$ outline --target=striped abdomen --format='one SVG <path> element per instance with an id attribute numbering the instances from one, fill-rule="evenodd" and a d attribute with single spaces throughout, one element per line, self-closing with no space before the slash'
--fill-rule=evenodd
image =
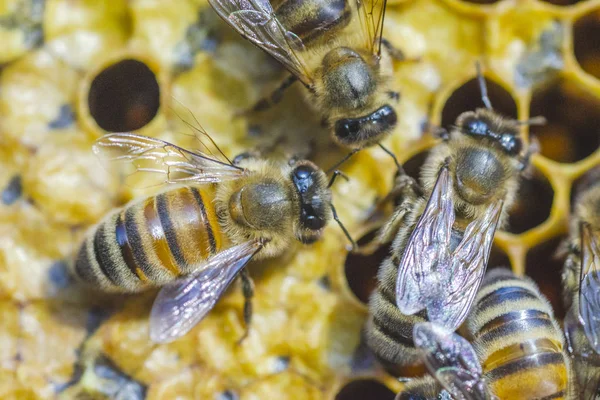
<path id="1" fill-rule="evenodd" d="M 564 345 L 563 335 L 555 319 L 550 305 L 530 279 L 516 277 L 511 271 L 504 269 L 496 269 L 488 273 L 477 296 L 472 310 L 466 322 L 467 330 L 473 338 L 473 344 L 479 356 L 486 380 L 492 392 L 501 399 L 557 399 L 564 398 L 567 392 L 569 368 L 567 359 L 563 351 Z"/>
<path id="2" fill-rule="evenodd" d="M 184 187 L 162 193 L 127 206 L 107 216 L 86 239 L 79 252 L 74 268 L 75 274 L 84 281 L 103 290 L 112 291 L 137 291 L 152 285 L 162 285 L 183 274 L 189 273 L 197 264 L 219 251 L 223 243 L 223 238 L 213 204 L 214 192 L 209 188 Z"/>
<path id="3" fill-rule="evenodd" d="M 304 1 L 290 0 L 274 0 L 272 4 L 278 19 L 285 27 L 288 30 L 294 33 L 302 40 L 305 45 L 323 35 L 329 38 L 335 30 L 342 28 L 348 24 L 351 18 L 351 10 L 347 0 L 308 0 Z"/>

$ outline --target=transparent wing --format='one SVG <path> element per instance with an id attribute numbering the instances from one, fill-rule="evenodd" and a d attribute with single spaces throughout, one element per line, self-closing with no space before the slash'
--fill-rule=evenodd
<path id="1" fill-rule="evenodd" d="M 167 142 L 157 139 L 130 133 L 108 134 L 97 140 L 93 146 L 94 153 L 104 161 L 125 163 L 133 169 L 128 175 L 128 183 L 134 184 L 141 173 L 145 173 L 158 180 L 155 184 L 170 183 L 211 183 L 231 179 L 237 179 L 244 173 L 243 169 L 210 157 L 202 153 L 192 152 Z"/>
<path id="2" fill-rule="evenodd" d="M 313 80 L 307 69 L 305 61 L 301 58 L 300 53 L 305 51 L 304 45 L 298 36 L 284 27 L 278 20 L 272 7 L 268 0 L 208 0 L 211 5 L 219 15 L 223 19 L 240 34 L 251 42 L 271 55 L 307 86 L 311 85 Z"/>
<path id="3" fill-rule="evenodd" d="M 413 231 L 405 248 L 398 270 L 396 285 L 396 302 L 401 312 L 406 315 L 411 315 L 426 307 L 428 297 L 439 295 L 441 283 L 435 270 L 436 263 L 448 263 L 451 228 L 454 221 L 454 206 L 451 195 L 451 178 L 445 165 L 440 171 L 431 195 L 426 206 Z"/>
<path id="4" fill-rule="evenodd" d="M 381 41 L 387 0 L 356 0 L 356 5 L 360 18 L 360 22 L 365 42 L 365 48 L 370 50 L 372 54 L 380 55 L 381 51 Z"/>
<path id="5" fill-rule="evenodd" d="M 427 307 L 428 319 L 453 331 L 459 327 L 467 316 L 486 271 L 495 233 L 502 210 L 502 202 L 498 201 L 488 208 L 483 218 L 471 222 L 468 226 L 460 243 L 453 253 L 448 265 L 438 265 L 438 272 L 441 277 L 443 293 L 433 298 L 434 302 Z"/>
<path id="6" fill-rule="evenodd" d="M 579 299 L 579 309 L 580 319 L 584 329 L 585 334 L 595 352 L 600 354 L 600 244 L 597 237 L 592 231 L 589 225 L 585 224 L 581 226 L 581 275 Z"/>
<path id="7" fill-rule="evenodd" d="M 150 318 L 150 336 L 153 341 L 159 343 L 168 343 L 184 335 L 206 316 L 239 272 L 251 259 L 261 247 L 259 242 L 254 241 L 244 243 L 223 251 L 210 258 L 206 263 L 198 268 L 197 272 L 164 286 L 159 292 L 152 307 Z"/>
<path id="8" fill-rule="evenodd" d="M 421 352 L 421 356 L 430 374 L 435 377 L 446 390 L 456 399 L 477 399 L 486 397 L 477 397 L 480 388 L 486 388 L 482 378 L 482 369 L 474 349 L 468 341 L 440 325 L 429 322 L 417 323 L 413 329 L 413 336 L 415 345 Z"/>

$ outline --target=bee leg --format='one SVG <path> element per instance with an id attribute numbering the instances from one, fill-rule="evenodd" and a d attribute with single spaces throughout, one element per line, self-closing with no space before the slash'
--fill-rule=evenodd
<path id="1" fill-rule="evenodd" d="M 242 111 L 235 114 L 236 117 L 249 114 L 256 112 L 260 112 L 268 109 L 282 100 L 285 90 L 289 88 L 293 83 L 297 81 L 296 76 L 291 75 L 283 81 L 280 85 L 267 96 L 260 99 L 250 108 Z"/>
<path id="2" fill-rule="evenodd" d="M 417 62 L 421 60 L 421 57 L 413 58 L 406 58 L 403 52 L 386 39 L 381 37 L 381 42 L 382 46 L 386 48 L 386 49 L 392 58 L 398 61 L 409 62 Z"/>
<path id="3" fill-rule="evenodd" d="M 244 333 L 237 343 L 238 345 L 242 343 L 247 337 L 249 333 L 253 310 L 252 305 L 252 298 L 254 295 L 254 284 L 246 268 L 243 268 L 240 274 L 241 281 L 242 285 L 242 290 L 244 298 L 244 305 L 243 316 L 245 325 L 245 329 Z"/>

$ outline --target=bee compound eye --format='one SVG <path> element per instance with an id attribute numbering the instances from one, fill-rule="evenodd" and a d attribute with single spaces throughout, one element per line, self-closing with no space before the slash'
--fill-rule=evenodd
<path id="1" fill-rule="evenodd" d="M 508 153 L 512 154 L 516 154 L 520 153 L 522 147 L 522 143 L 520 139 L 511 134 L 502 134 L 500 140 L 501 145 Z"/>
<path id="2" fill-rule="evenodd" d="M 465 121 L 465 127 L 468 134 L 475 136 L 484 136 L 488 135 L 489 128 L 488 124 L 484 121 L 480 119 L 473 118 Z"/>
<path id="3" fill-rule="evenodd" d="M 338 120 L 335 124 L 335 136 L 341 139 L 345 139 L 357 136 L 360 129 L 360 122 L 355 119 L 344 119 Z"/>

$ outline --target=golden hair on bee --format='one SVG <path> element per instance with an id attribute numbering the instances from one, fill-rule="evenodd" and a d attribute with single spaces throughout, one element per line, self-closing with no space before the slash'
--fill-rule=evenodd
<path id="1" fill-rule="evenodd" d="M 347 237 L 352 241 L 337 216 L 331 201 L 330 187 L 338 173 L 328 183 L 326 174 L 311 162 L 305 160 L 277 163 L 251 158 L 241 159 L 238 164 L 203 153 L 190 151 L 158 139 L 127 133 L 105 135 L 94 144 L 95 153 L 109 161 L 121 161 L 134 168 L 136 173 L 148 173 L 176 186 L 156 195 L 134 201 L 109 215 L 89 231 L 73 265 L 74 276 L 103 291 L 136 292 L 154 286 L 162 287 L 152 309 L 150 330 L 152 339 L 158 342 L 171 341 L 184 334 L 204 317 L 239 273 L 245 298 L 244 319 L 248 322 L 251 315 L 250 299 L 253 293 L 253 286 L 245 267 L 250 260 L 277 256 L 289 249 L 294 239 L 305 244 L 312 243 L 322 236 L 325 226 L 332 218 L 339 223 Z"/>

